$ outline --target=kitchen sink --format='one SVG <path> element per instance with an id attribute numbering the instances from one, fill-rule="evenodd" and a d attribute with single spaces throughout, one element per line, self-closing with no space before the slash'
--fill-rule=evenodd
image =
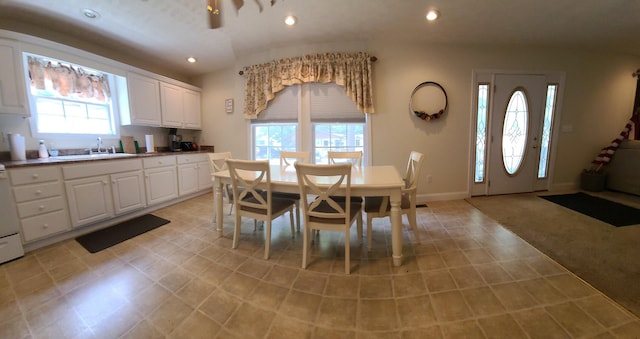
<path id="1" fill-rule="evenodd" d="M 101 153 L 99 154 L 89 154 L 71 155 L 57 156 L 51 158 L 62 160 L 81 160 L 102 159 L 120 158 L 127 157 L 135 157 L 137 154 L 121 153 Z"/>

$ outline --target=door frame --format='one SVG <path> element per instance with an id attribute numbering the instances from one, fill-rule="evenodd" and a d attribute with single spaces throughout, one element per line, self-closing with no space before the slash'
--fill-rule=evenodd
<path id="1" fill-rule="evenodd" d="M 535 191 L 539 191 L 550 190 L 555 170 L 556 156 L 561 117 L 563 96 L 565 84 L 565 72 L 561 71 L 506 70 L 492 69 L 485 70 L 473 70 L 471 89 L 470 118 L 469 141 L 469 155 L 468 196 L 488 195 L 489 189 L 488 180 L 489 174 L 488 161 L 491 155 L 491 150 L 487 139 L 485 159 L 485 170 L 484 181 L 479 183 L 475 183 L 476 141 L 476 135 L 478 92 L 477 89 L 479 84 L 485 84 L 489 85 L 489 91 L 487 109 L 489 115 L 493 107 L 494 94 L 495 76 L 499 74 L 508 75 L 541 75 L 545 76 L 547 85 L 553 84 L 557 84 L 556 101 L 553 122 L 551 129 L 551 142 L 549 152 L 549 157 L 547 178 L 537 179 L 534 187 Z M 486 125 L 488 138 L 491 134 L 492 117 L 488 116 Z"/>

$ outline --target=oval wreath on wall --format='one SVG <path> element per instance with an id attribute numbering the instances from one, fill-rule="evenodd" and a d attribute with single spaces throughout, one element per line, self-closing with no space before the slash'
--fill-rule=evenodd
<path id="1" fill-rule="evenodd" d="M 444 88 L 439 84 L 435 82 L 427 81 L 422 83 L 415 87 L 411 94 L 410 99 L 409 105 L 410 111 L 414 113 L 418 118 L 429 121 L 430 120 L 440 119 L 447 110 L 448 106 L 448 99 L 447 94 Z M 433 113 L 427 113 L 427 112 L 414 109 L 413 104 L 413 97 L 417 91 L 426 86 L 433 86 L 439 88 L 442 92 L 444 96 L 445 100 L 445 106 L 437 112 Z"/>

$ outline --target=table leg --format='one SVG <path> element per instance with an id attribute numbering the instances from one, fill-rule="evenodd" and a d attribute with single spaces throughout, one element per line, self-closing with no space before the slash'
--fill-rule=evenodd
<path id="1" fill-rule="evenodd" d="M 222 234 L 223 226 L 223 198 L 222 194 L 223 190 L 223 184 L 221 180 L 215 178 L 214 185 L 215 189 L 214 198 L 214 210 L 215 222 L 217 226 L 217 231 Z"/>
<path id="2" fill-rule="evenodd" d="M 393 262 L 394 266 L 400 266 L 402 263 L 402 230 L 401 207 L 401 192 L 399 189 L 392 192 L 390 192 L 390 203 L 391 209 L 390 213 L 391 221 L 392 243 L 392 254 Z"/>

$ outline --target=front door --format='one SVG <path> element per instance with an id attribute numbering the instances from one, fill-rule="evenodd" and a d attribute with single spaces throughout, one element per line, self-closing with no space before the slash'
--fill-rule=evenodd
<path id="1" fill-rule="evenodd" d="M 490 114 L 490 131 L 488 159 L 488 195 L 530 192 L 535 191 L 538 170 L 540 141 L 542 132 L 541 126 L 544 116 L 546 93 L 546 79 L 544 75 L 515 75 L 499 74 L 495 76 L 493 104 Z"/>

